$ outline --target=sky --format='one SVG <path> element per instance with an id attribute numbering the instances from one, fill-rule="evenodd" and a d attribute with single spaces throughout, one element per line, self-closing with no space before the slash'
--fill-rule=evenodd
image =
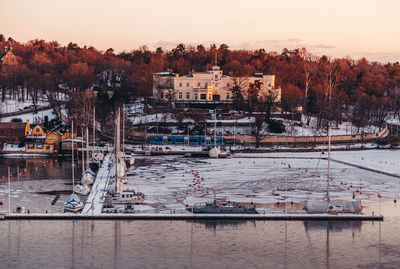
<path id="1" fill-rule="evenodd" d="M 291 49 L 305 47 L 310 51 L 319 55 L 324 54 L 336 57 L 349 57 L 355 59 L 365 57 L 370 61 L 393 62 L 400 61 L 400 0 L 337 0 L 333 1 L 313 0 L 205 0 L 198 1 L 184 0 L 115 0 L 111 1 L 95 0 L 70 0 L 66 1 L 44 0 L 0 0 L 0 33 L 23 43 L 36 38 L 51 41 L 55 40 L 64 45 L 73 42 L 81 46 L 90 45 L 102 50 L 112 48 L 117 52 L 130 51 L 144 44 L 151 49 L 159 47 L 170 49 L 181 43 L 188 45 L 202 44 L 207 46 L 214 43 L 218 45 L 224 43 L 232 49 L 256 49 L 263 48 L 267 51 L 280 51 L 284 48 Z"/>

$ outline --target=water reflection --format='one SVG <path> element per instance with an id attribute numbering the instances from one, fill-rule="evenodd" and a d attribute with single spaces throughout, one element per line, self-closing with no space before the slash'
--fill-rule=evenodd
<path id="1" fill-rule="evenodd" d="M 301 266 L 308 268 L 335 268 L 339 267 L 350 268 L 376 264 L 382 261 L 400 262 L 400 258 L 395 250 L 400 247 L 399 240 L 393 240 L 393 233 L 384 233 L 385 229 L 380 228 L 387 223 L 359 222 L 332 222 L 328 221 L 312 222 L 290 221 L 197 221 L 193 222 L 181 221 L 0 221 L 0 228 L 0 263 L 10 268 L 47 268 L 51 267 L 64 268 L 96 267 L 107 268 L 263 268 L 267 267 L 290 268 Z M 386 225 L 388 231 L 400 228 L 396 221 Z"/>
<path id="2" fill-rule="evenodd" d="M 340 232 L 344 230 L 349 230 L 361 232 L 362 221 L 304 221 L 304 226 L 306 230 L 306 231 L 311 230 L 326 230 L 336 232 Z"/>
<path id="3" fill-rule="evenodd" d="M 198 227 L 203 227 L 206 229 L 210 229 L 215 230 L 218 228 L 236 228 L 240 225 L 244 225 L 248 222 L 253 222 L 255 225 L 255 221 L 239 220 L 212 220 L 203 219 L 199 220 L 191 221 L 186 221 L 189 223 L 193 223 Z"/>

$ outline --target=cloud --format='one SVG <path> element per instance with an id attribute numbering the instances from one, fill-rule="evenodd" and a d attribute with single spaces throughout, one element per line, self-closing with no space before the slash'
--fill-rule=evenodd
<path id="1" fill-rule="evenodd" d="M 374 61 L 383 63 L 392 62 L 400 62 L 400 51 L 393 51 L 389 52 L 358 52 L 348 53 L 352 59 L 359 59 L 364 57 L 370 61 Z"/>
<path id="2" fill-rule="evenodd" d="M 301 40 L 297 38 L 292 38 L 284 40 L 287 42 L 297 42 L 295 43 L 301 42 Z"/>
<path id="3" fill-rule="evenodd" d="M 309 48 L 324 49 L 332 49 L 336 48 L 336 46 L 323 44 L 320 44 L 316 45 L 307 45 L 303 47 Z"/>

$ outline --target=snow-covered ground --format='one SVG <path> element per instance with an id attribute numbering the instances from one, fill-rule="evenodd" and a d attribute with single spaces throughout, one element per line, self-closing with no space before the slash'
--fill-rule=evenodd
<path id="1" fill-rule="evenodd" d="M 18 145 L 16 144 L 6 144 L 6 142 L 3 146 L 2 150 L 8 152 L 14 152 L 25 151 L 25 147 L 18 147 Z"/>
<path id="2" fill-rule="evenodd" d="M 11 100 L 7 99 L 3 102 L 0 101 L 0 113 L 7 113 L 19 111 L 27 109 L 33 108 L 33 104 L 32 100 L 26 100 L 23 102 L 21 102 L 17 100 Z M 47 106 L 50 104 L 45 100 L 38 100 L 37 106 L 39 107 L 42 106 Z"/>
<path id="3" fill-rule="evenodd" d="M 47 117 L 48 115 L 48 120 L 50 120 L 54 118 L 56 118 L 56 116 L 53 112 L 53 109 L 46 109 L 48 110 L 39 111 L 38 113 L 34 113 L 32 112 L 14 116 L 0 118 L 0 121 L 3 122 L 9 122 L 13 119 L 20 119 L 23 121 L 21 122 L 26 122 L 28 120 L 32 123 L 43 123 L 46 115 Z"/>

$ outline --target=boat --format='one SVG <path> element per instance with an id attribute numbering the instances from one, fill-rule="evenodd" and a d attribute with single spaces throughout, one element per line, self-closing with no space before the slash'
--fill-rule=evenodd
<path id="1" fill-rule="evenodd" d="M 12 213 L 19 213 L 23 214 L 26 213 L 30 213 L 29 209 L 24 208 L 26 207 L 21 206 L 17 206 L 14 212 Z"/>
<path id="2" fill-rule="evenodd" d="M 68 197 L 65 203 L 64 204 L 64 210 L 74 212 L 76 212 L 84 208 L 84 203 L 80 201 L 79 197 L 75 194 L 75 184 L 74 175 L 75 171 L 74 156 L 74 143 L 72 143 L 72 166 L 71 164 L 72 170 L 72 189 L 73 193 L 70 195 Z M 72 123 L 72 127 L 71 125 L 72 133 L 72 138 L 73 136 L 73 120 Z"/>
<path id="3" fill-rule="evenodd" d="M 82 195 L 88 195 L 90 193 L 91 189 L 87 184 L 86 184 L 79 183 L 74 186 L 74 191 L 79 194 Z"/>
<path id="4" fill-rule="evenodd" d="M 92 185 L 94 183 L 96 176 L 96 175 L 89 167 L 88 169 L 84 171 L 82 175 L 81 180 L 82 185 Z"/>
<path id="5" fill-rule="evenodd" d="M 19 184 L 20 180 L 19 179 L 20 175 L 19 168 L 17 165 L 17 180 L 18 198 L 18 203 L 15 210 L 14 209 L 14 213 L 22 213 L 20 214 L 26 213 L 30 213 L 30 210 L 21 205 L 21 195 L 19 189 Z M 9 177 L 10 179 L 10 176 Z"/>
<path id="6" fill-rule="evenodd" d="M 227 158 L 229 155 L 230 154 L 226 151 L 222 151 L 220 147 L 216 145 L 216 120 L 217 122 L 216 110 L 214 110 L 214 147 L 209 150 L 209 157 L 212 158 Z"/>
<path id="7" fill-rule="evenodd" d="M 326 200 L 319 201 L 311 200 L 306 200 L 305 204 L 304 209 L 307 213 L 316 214 L 326 213 L 334 215 L 340 213 L 361 214 L 362 208 L 360 200 L 347 201 L 345 200 L 331 200 L 329 193 L 330 191 L 330 179 L 331 181 L 330 172 L 330 162 L 331 142 L 330 127 L 328 130 L 328 168 L 327 183 L 327 187 Z"/>
<path id="8" fill-rule="evenodd" d="M 69 196 L 68 196 L 67 200 L 64 204 L 64 209 L 67 211 L 76 212 L 82 209 L 83 209 L 84 205 L 80 200 L 78 196 L 74 193 Z"/>
<path id="9" fill-rule="evenodd" d="M 143 204 L 144 202 L 145 195 L 143 193 L 139 192 L 136 193 L 134 190 L 126 190 L 114 195 L 111 199 L 111 203 L 114 204 Z"/>
<path id="10" fill-rule="evenodd" d="M 215 198 L 213 202 L 207 202 L 204 204 L 194 204 L 193 207 L 186 207 L 186 210 L 193 213 L 200 214 L 258 214 L 254 205 L 247 207 L 243 205 L 239 205 L 235 203 L 231 203 L 219 204 Z"/>

